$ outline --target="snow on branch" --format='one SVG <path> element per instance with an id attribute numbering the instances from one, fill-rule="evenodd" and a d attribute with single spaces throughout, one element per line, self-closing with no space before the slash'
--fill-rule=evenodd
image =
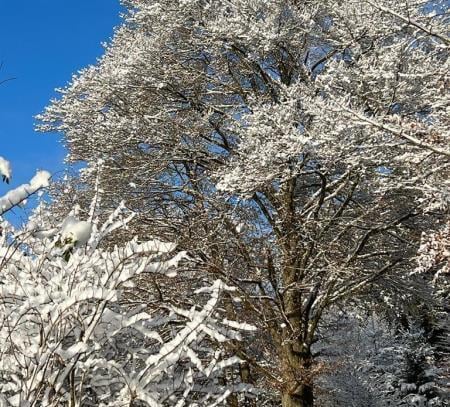
<path id="1" fill-rule="evenodd" d="M 28 184 L 24 184 L 10 191 L 0 198 L 0 216 L 21 203 L 35 193 L 41 189 L 49 186 L 49 182 L 51 177 L 50 173 L 46 171 L 37 171 L 36 175 L 32 178 Z M 2 173 L 9 181 L 10 172 L 3 170 L 5 169 L 0 168 Z M 0 160 L 0 167 L 5 163 Z M 9 168 L 6 165 L 5 168 Z"/>
<path id="2" fill-rule="evenodd" d="M 41 225 L 54 233 L 37 236 L 26 228 L 26 233 L 18 233 L 4 221 L 0 251 L 2 255 L 0 289 L 0 389 L 5 405 L 17 406 L 38 404 L 48 406 L 77 405 L 117 406 L 139 401 L 149 406 L 192 405 L 192 400 L 201 400 L 200 405 L 218 404 L 234 392 L 252 391 L 248 386 L 241 384 L 226 386 L 221 379 L 224 369 L 241 362 L 239 358 L 227 355 L 224 347 L 211 345 L 240 339 L 240 332 L 252 330 L 252 326 L 218 319 L 215 311 L 223 292 L 231 289 L 219 280 L 192 295 L 198 297 L 192 309 L 186 310 L 162 304 L 160 308 L 150 309 L 151 297 L 126 305 L 127 296 L 136 276 L 147 274 L 166 276 L 178 268 L 178 263 L 187 259 L 185 252 L 175 253 L 176 245 L 156 240 L 141 242 L 133 239 L 124 245 L 110 249 L 103 248 L 100 241 L 111 224 L 125 225 L 129 216 L 124 210 L 116 212 L 98 230 L 91 228 L 90 222 L 77 220 L 72 214 L 60 225 Z M 29 185 L 35 186 L 46 184 L 37 179 Z M 37 215 L 32 220 L 34 225 L 40 223 Z"/>
<path id="3" fill-rule="evenodd" d="M 2 176 L 3 181 L 9 184 L 11 178 L 12 172 L 10 163 L 4 158 L 0 156 L 0 176 Z"/>

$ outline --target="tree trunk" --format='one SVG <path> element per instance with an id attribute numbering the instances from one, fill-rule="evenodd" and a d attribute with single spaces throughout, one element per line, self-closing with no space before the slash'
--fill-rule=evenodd
<path id="1" fill-rule="evenodd" d="M 314 402 L 313 401 L 313 386 L 310 384 L 301 384 L 295 389 L 294 393 L 287 391 L 283 392 L 282 397 L 282 407 L 313 407 Z"/>
<path id="2" fill-rule="evenodd" d="M 290 326 L 283 329 L 281 347 L 281 353 L 283 356 L 282 365 L 283 376 L 282 407 L 312 407 L 314 403 L 313 390 L 313 376 L 312 378 L 313 359 L 310 348 L 315 326 L 309 319 L 309 310 L 302 308 L 302 304 L 301 297 L 298 291 L 294 289 L 290 289 L 285 292 L 283 298 L 285 311 Z M 284 281 L 287 286 L 291 285 L 296 282 L 296 275 L 294 267 L 290 267 L 284 273 Z M 310 295 L 313 301 L 316 295 L 313 290 Z"/>
<path id="3" fill-rule="evenodd" d="M 316 324 L 311 319 L 311 309 L 317 297 L 318 286 L 312 287 L 307 291 L 300 289 L 304 278 L 304 267 L 307 261 L 308 251 L 304 251 L 301 242 L 301 236 L 295 228 L 296 222 L 296 216 L 294 198 L 295 180 L 284 185 L 283 200 L 280 205 L 279 214 L 283 220 L 283 232 L 280 237 L 283 256 L 282 269 L 281 267 L 282 284 L 285 289 L 282 294 L 283 309 L 284 313 L 283 317 L 287 320 L 282 330 L 281 341 L 278 345 L 282 356 L 282 366 L 283 384 L 281 402 L 282 407 L 313 407 L 314 402 L 313 391 L 313 379 L 312 375 L 313 361 L 311 349 Z"/>
<path id="4" fill-rule="evenodd" d="M 291 345 L 287 345 L 287 350 L 285 347 L 285 355 L 288 356 L 284 358 L 284 387 L 282 391 L 282 407 L 313 407 L 314 403 L 313 382 L 311 377 L 312 357 L 309 350 L 302 352 L 296 352 L 295 348 Z"/>

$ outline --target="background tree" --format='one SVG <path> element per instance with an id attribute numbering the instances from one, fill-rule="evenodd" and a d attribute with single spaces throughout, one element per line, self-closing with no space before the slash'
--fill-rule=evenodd
<path id="1" fill-rule="evenodd" d="M 260 331 L 253 341 L 234 351 L 248 362 L 250 374 L 241 371 L 241 379 L 278 391 L 283 407 L 313 405 L 313 384 L 323 368 L 313 357 L 322 319 L 339 306 L 380 303 L 398 321 L 427 297 L 428 290 L 418 290 L 414 273 L 422 233 L 431 234 L 448 215 L 449 124 L 448 119 L 448 47 L 445 2 L 428 3 L 375 1 L 319 2 L 233 0 L 126 1 L 129 12 L 98 64 L 83 70 L 40 117 L 41 129 L 63 132 L 71 162 L 84 162 L 88 166 L 74 190 L 79 195 L 92 194 L 97 187 L 105 191 L 101 206 L 107 215 L 123 196 L 139 217 L 131 227 L 140 237 L 155 234 L 176 240 L 197 259 L 197 271 L 189 280 L 221 277 L 239 287 L 244 301 L 237 306 L 230 301 L 226 309 L 256 323 Z M 96 176 L 95 166 L 100 158 L 106 171 Z M 67 199 L 60 194 L 60 206 Z M 177 290 L 187 286 L 181 280 Z"/>

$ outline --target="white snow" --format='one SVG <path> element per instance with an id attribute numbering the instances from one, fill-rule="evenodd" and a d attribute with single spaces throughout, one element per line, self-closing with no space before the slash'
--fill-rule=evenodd
<path id="1" fill-rule="evenodd" d="M 12 172 L 10 163 L 4 158 L 0 156 L 0 174 L 5 182 L 8 183 L 9 183 L 10 180 L 12 175 Z"/>
<path id="2" fill-rule="evenodd" d="M 62 225 L 61 230 L 61 234 L 62 240 L 66 242 L 69 241 L 73 243 L 77 246 L 81 246 L 89 241 L 92 231 L 92 223 L 85 221 L 80 221 L 76 218 L 72 216 L 68 216 L 65 220 Z"/>
<path id="3" fill-rule="evenodd" d="M 20 204 L 30 196 L 42 188 L 48 187 L 51 176 L 50 172 L 44 171 L 38 171 L 35 176 L 31 179 L 29 184 L 24 184 L 10 191 L 2 197 L 0 199 L 0 215 L 1 215 L 15 206 Z"/>
<path id="4" fill-rule="evenodd" d="M 244 229 L 245 225 L 244 223 L 239 223 L 236 227 L 236 231 L 237 233 L 241 233 Z"/>
<path id="5" fill-rule="evenodd" d="M 47 171 L 42 171 L 42 170 L 36 172 L 35 176 L 31 179 L 30 184 L 31 188 L 35 190 L 36 191 L 39 189 L 48 187 L 51 176 L 51 174 Z"/>

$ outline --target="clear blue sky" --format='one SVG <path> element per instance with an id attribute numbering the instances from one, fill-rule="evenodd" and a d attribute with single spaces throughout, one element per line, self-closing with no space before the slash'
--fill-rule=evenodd
<path id="1" fill-rule="evenodd" d="M 65 153 L 59 137 L 54 134 L 42 134 L 34 132 L 35 115 L 41 112 L 51 99 L 56 96 L 54 89 L 66 85 L 74 72 L 94 62 L 103 52 L 101 43 L 107 41 L 112 35 L 113 27 L 119 25 L 121 8 L 118 0 L 0 0 L 0 60 L 3 64 L 0 74 L 0 81 L 12 77 L 17 78 L 0 85 L 0 155 L 8 159 L 13 164 L 13 178 L 11 186 L 16 186 L 29 180 L 37 169 L 46 169 L 53 173 L 64 169 L 63 160 Z M 0 195 L 7 191 L 6 185 L 0 183 Z"/>

